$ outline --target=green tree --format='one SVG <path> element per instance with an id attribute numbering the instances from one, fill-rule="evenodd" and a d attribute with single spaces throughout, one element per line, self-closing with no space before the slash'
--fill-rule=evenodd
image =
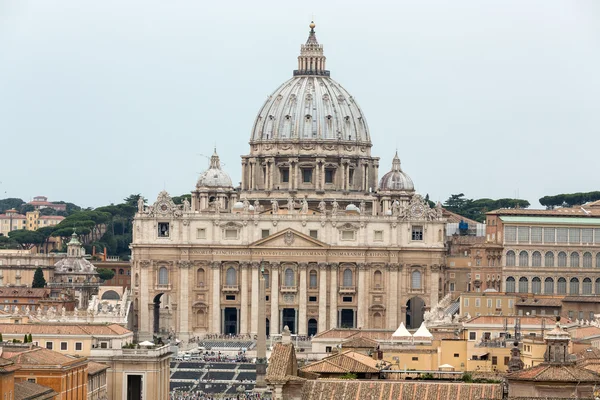
<path id="1" fill-rule="evenodd" d="M 100 278 L 101 279 L 105 281 L 108 280 L 112 279 L 114 277 L 115 273 L 113 270 L 105 268 L 98 268 L 97 271 Z"/>
<path id="2" fill-rule="evenodd" d="M 42 243 L 44 239 L 43 235 L 35 231 L 30 231 L 23 229 L 21 230 L 12 231 L 8 233 L 9 237 L 19 243 L 23 249 L 29 250 L 33 247 Z"/>
<path id="3" fill-rule="evenodd" d="M 41 244 L 44 249 L 44 253 L 48 253 L 48 246 L 49 240 L 56 228 L 55 226 L 48 226 L 37 229 L 36 232 L 42 235 L 43 238 Z"/>
<path id="4" fill-rule="evenodd" d="M 26 333 L 24 336 L 23 343 L 28 343 L 28 336 Z"/>
<path id="5" fill-rule="evenodd" d="M 35 207 L 33 205 L 29 204 L 22 204 L 18 209 L 21 214 L 25 214 L 28 212 L 34 211 L 35 209 Z"/>
<path id="6" fill-rule="evenodd" d="M 35 271 L 32 284 L 32 288 L 42 288 L 46 287 L 46 281 L 44 277 L 43 271 L 41 267 L 37 267 Z"/>
<path id="7" fill-rule="evenodd" d="M 0 332 L 0 342 L 3 342 L 2 334 Z"/>
<path id="8" fill-rule="evenodd" d="M 352 380 L 357 379 L 357 374 L 349 372 L 345 374 L 340 376 L 340 379 L 345 379 Z"/>
<path id="9" fill-rule="evenodd" d="M 30 343 L 34 342 L 32 340 L 32 335 L 33 334 L 29 333 L 28 338 L 28 342 Z"/>
<path id="10" fill-rule="evenodd" d="M 191 194 L 183 194 L 183 195 L 172 197 L 173 202 L 178 205 L 183 203 L 184 199 L 187 199 L 190 203 L 191 201 Z"/>
<path id="11" fill-rule="evenodd" d="M 125 204 L 132 206 L 137 207 L 137 205 L 138 201 L 141 196 L 141 194 L 137 193 L 139 194 L 131 194 L 126 198 L 122 200 L 126 203 Z"/>
<path id="12" fill-rule="evenodd" d="M 8 198 L 4 199 L 0 199 L 0 213 L 4 213 L 6 210 L 13 209 L 18 209 L 22 206 L 21 205 L 25 203 L 22 199 L 16 198 Z"/>

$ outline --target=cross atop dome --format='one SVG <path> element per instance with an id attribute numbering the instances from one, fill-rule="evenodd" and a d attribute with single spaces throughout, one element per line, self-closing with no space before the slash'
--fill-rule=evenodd
<path id="1" fill-rule="evenodd" d="M 325 69 L 326 62 L 326 58 L 323 53 L 323 46 L 318 43 L 314 29 L 316 25 L 312 20 L 310 24 L 309 36 L 305 45 L 301 45 L 301 52 L 298 58 L 298 69 L 294 71 L 294 76 L 303 75 L 320 75 L 329 76 L 330 72 Z"/>

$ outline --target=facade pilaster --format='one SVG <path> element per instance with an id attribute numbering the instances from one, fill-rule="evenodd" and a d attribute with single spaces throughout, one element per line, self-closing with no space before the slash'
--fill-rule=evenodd
<path id="1" fill-rule="evenodd" d="M 389 282 L 386 288 L 389 294 L 388 313 L 387 311 L 388 321 L 388 329 L 395 329 L 399 326 L 398 319 L 398 269 L 399 265 L 391 263 L 387 265 L 389 276 Z"/>
<path id="2" fill-rule="evenodd" d="M 140 288 L 139 317 L 140 315 L 138 327 L 139 325 L 140 336 L 139 340 L 152 339 L 153 335 L 152 321 L 150 319 L 149 309 L 152 305 L 149 300 L 149 290 L 151 287 L 149 280 L 149 268 L 151 264 L 149 260 L 141 260 L 138 265 L 140 266 Z"/>
<path id="3" fill-rule="evenodd" d="M 251 304 L 251 332 L 250 332 L 252 336 L 256 335 L 258 331 L 258 311 L 259 289 L 259 273 L 260 265 L 256 261 L 251 264 L 252 293 Z"/>
<path id="4" fill-rule="evenodd" d="M 429 287 L 430 293 L 430 303 L 432 306 L 437 304 L 439 301 L 439 283 L 440 267 L 441 266 L 437 265 L 430 266 L 430 271 L 431 275 L 429 281 L 430 289 Z M 422 287 L 426 290 L 428 289 L 423 285 Z M 425 285 L 427 281 L 421 283 Z"/>
<path id="5" fill-rule="evenodd" d="M 299 298 L 299 320 L 298 335 L 307 335 L 307 263 L 300 263 L 299 266 L 300 277 Z"/>
<path id="6" fill-rule="evenodd" d="M 271 283 L 270 287 L 271 292 L 270 297 L 271 306 L 270 323 L 270 334 L 279 334 L 279 271 L 279 263 L 271 263 Z"/>
<path id="7" fill-rule="evenodd" d="M 324 332 L 327 328 L 327 264 L 323 263 L 319 263 L 319 309 L 318 328 L 318 332 Z"/>
<path id="8" fill-rule="evenodd" d="M 241 273 L 241 281 L 239 286 L 240 290 L 241 303 L 240 320 L 240 334 L 249 334 L 248 323 L 249 304 L 248 303 L 248 288 L 249 284 L 248 273 L 248 263 L 240 263 Z"/>
<path id="9" fill-rule="evenodd" d="M 190 318 L 189 305 L 189 285 L 191 280 L 189 275 L 191 268 L 191 261 L 179 261 L 179 275 L 180 279 L 179 286 L 179 292 L 180 296 L 178 309 L 179 311 L 179 329 L 178 334 L 182 340 L 188 340 L 190 331 L 189 316 Z"/>
<path id="10" fill-rule="evenodd" d="M 338 273 L 338 269 L 339 267 L 337 263 L 330 263 L 330 304 L 329 308 L 330 316 L 330 322 L 329 329 L 338 328 L 338 305 L 337 307 L 338 299 L 338 280 L 339 282 Z"/>
<path id="11" fill-rule="evenodd" d="M 357 328 L 362 329 L 367 328 L 368 314 L 367 316 L 368 308 L 368 301 L 367 296 L 368 292 L 366 274 L 367 276 L 367 265 L 363 263 L 359 263 L 357 266 L 358 272 L 358 285 L 357 292 L 358 290 L 357 319 Z"/>
<path id="12" fill-rule="evenodd" d="M 220 285 L 221 279 L 220 275 L 221 271 L 221 262 L 216 261 L 211 264 L 212 272 L 212 282 L 213 286 L 212 291 L 212 318 L 210 322 L 210 330 L 212 333 L 219 334 L 221 333 L 221 307 L 220 303 L 221 297 L 221 290 Z"/>

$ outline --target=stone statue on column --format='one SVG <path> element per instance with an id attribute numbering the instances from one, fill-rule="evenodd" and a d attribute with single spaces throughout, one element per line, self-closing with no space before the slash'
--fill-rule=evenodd
<path id="1" fill-rule="evenodd" d="M 183 205 L 183 211 L 185 212 L 189 212 L 191 208 L 190 202 L 189 202 L 187 198 L 184 198 Z"/>
<path id="2" fill-rule="evenodd" d="M 360 203 L 359 210 L 360 208 L 360 213 L 361 215 L 365 215 L 366 211 L 366 204 L 364 200 L 361 200 Z"/>
<path id="3" fill-rule="evenodd" d="M 294 213 L 293 212 L 295 208 L 295 203 L 293 198 L 291 197 L 289 197 L 287 202 L 287 206 L 288 214 Z"/>
<path id="4" fill-rule="evenodd" d="M 144 211 L 144 200 L 143 196 L 140 195 L 138 199 L 137 205 L 138 207 L 138 211 L 139 213 L 143 213 Z"/>
<path id="5" fill-rule="evenodd" d="M 276 199 L 272 199 L 274 200 L 271 200 L 272 214 L 278 214 L 279 210 L 279 205 L 277 200 Z"/>
<path id="6" fill-rule="evenodd" d="M 332 203 L 332 215 L 337 215 L 337 213 L 339 209 L 339 204 L 335 198 Z"/>
<path id="7" fill-rule="evenodd" d="M 302 200 L 302 204 L 301 213 L 303 214 L 307 214 L 308 212 L 308 203 L 305 196 L 305 198 Z"/>
<path id="8" fill-rule="evenodd" d="M 260 213 L 261 210 L 259 209 L 261 208 L 259 200 L 258 199 L 254 201 L 254 213 L 256 214 Z"/>
<path id="9" fill-rule="evenodd" d="M 319 203 L 318 208 L 319 210 L 323 215 L 326 214 L 326 204 L 324 200 L 321 200 Z"/>

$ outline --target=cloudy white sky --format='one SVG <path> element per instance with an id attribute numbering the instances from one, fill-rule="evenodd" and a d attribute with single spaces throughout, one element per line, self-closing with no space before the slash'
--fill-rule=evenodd
<path id="1" fill-rule="evenodd" d="M 0 196 L 28 199 L 38 194 L 91 207 L 117 202 L 133 192 L 152 198 L 163 188 L 176 195 L 191 191 L 215 144 L 234 183 L 240 180 L 240 155 L 249 152 L 248 141 L 254 118 L 266 97 L 292 74 L 301 43 L 306 40 L 309 22 L 314 16 L 318 40 L 324 45 L 331 76 L 353 94 L 366 114 L 373 142 L 373 154 L 381 157 L 381 174 L 390 167 L 394 150 L 397 146 L 404 170 L 412 177 L 418 191 L 442 202 L 453 193 L 464 192 L 469 198 L 521 196 L 539 208 L 537 199 L 543 195 L 600 189 L 600 2 L 596 0 L 410 1 L 282 1 L 116 0 L 90 1 L 0 0 Z"/>

